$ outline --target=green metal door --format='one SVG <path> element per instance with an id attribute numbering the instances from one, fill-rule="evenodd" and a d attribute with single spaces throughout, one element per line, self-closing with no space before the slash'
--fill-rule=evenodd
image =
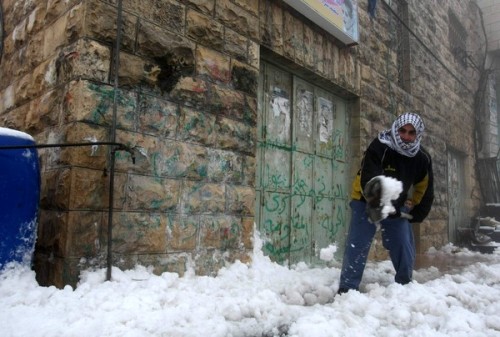
<path id="1" fill-rule="evenodd" d="M 263 62 L 261 80 L 259 84 L 259 102 L 257 172 L 256 188 L 257 192 L 256 215 L 259 230 L 264 237 L 264 251 L 276 261 L 294 263 L 301 261 L 312 263 L 318 262 L 318 250 L 336 241 L 346 225 L 348 181 L 346 175 L 346 132 L 347 128 L 346 103 L 332 94 L 285 71 Z"/>

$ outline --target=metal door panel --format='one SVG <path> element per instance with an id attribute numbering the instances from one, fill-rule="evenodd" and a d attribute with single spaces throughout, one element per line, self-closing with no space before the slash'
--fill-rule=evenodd
<path id="1" fill-rule="evenodd" d="M 347 179 L 348 175 L 347 168 L 347 164 L 342 162 L 336 161 L 335 160 L 331 162 L 333 166 L 332 178 L 332 182 L 333 194 L 334 198 L 339 199 L 343 199 L 347 200 L 349 191 L 348 190 L 348 184 L 346 184 Z"/>
<path id="2" fill-rule="evenodd" d="M 346 179 L 346 103 L 327 92 L 299 78 L 263 62 L 261 79 L 259 83 L 259 105 L 258 132 L 256 196 L 256 218 L 261 234 L 265 237 L 264 250 L 274 261 L 296 263 L 300 261 L 311 262 L 319 262 L 316 254 L 319 250 L 338 240 L 347 225 L 347 190 L 350 183 Z"/>
<path id="3" fill-rule="evenodd" d="M 313 178 L 314 156 L 310 154 L 298 152 L 294 152 L 293 155 L 293 165 L 292 163 L 293 181 L 292 189 L 291 193 L 295 195 L 310 195 L 314 193 L 313 186 Z"/>
<path id="4" fill-rule="evenodd" d="M 264 192 L 263 195 L 261 215 L 261 234 L 264 236 L 265 240 L 263 248 L 265 253 L 271 256 L 276 262 L 283 262 L 289 259 L 290 245 L 290 194 L 268 192 Z"/>
<path id="5" fill-rule="evenodd" d="M 310 262 L 312 250 L 311 243 L 311 232 L 313 203 L 313 198 L 309 196 L 299 195 L 294 195 L 292 198 L 291 231 L 290 242 L 290 265 L 301 261 Z"/>
<path id="6" fill-rule="evenodd" d="M 264 163 L 262 163 L 262 175 L 261 186 L 264 191 L 280 191 L 289 193 L 291 180 L 290 179 L 291 152 L 272 147 L 265 148 Z"/>
<path id="7" fill-rule="evenodd" d="M 313 152 L 313 148 L 314 106 L 314 87 L 311 85 L 297 78 L 294 78 L 294 91 L 293 132 L 294 148 L 297 150 L 311 153 Z"/>
<path id="8" fill-rule="evenodd" d="M 291 75 L 271 66 L 267 66 L 265 92 L 263 99 L 263 103 L 265 111 L 265 141 L 279 146 L 291 147 Z"/>
<path id="9" fill-rule="evenodd" d="M 338 101 L 336 101 L 335 108 L 333 111 L 333 124 L 332 145 L 333 157 L 335 160 L 345 162 L 347 157 L 347 130 L 348 128 L 346 115 L 346 103 Z"/>
<path id="10" fill-rule="evenodd" d="M 318 155 L 325 156 L 329 158 L 333 157 L 333 140 L 334 120 L 334 116 L 336 107 L 331 94 L 327 94 L 321 90 L 318 90 L 318 96 L 316 100 L 316 107 L 315 112 L 317 116 L 316 119 L 316 128 L 317 132 L 316 139 L 316 152 Z"/>
<path id="11" fill-rule="evenodd" d="M 332 161 L 333 160 L 321 157 L 316 157 L 315 160 L 314 187 L 315 195 L 318 197 L 322 197 L 333 196 L 333 182 Z"/>
<path id="12" fill-rule="evenodd" d="M 315 207 L 312 219 L 312 223 L 314 224 L 312 231 L 313 231 L 312 236 L 313 241 L 312 244 L 314 252 L 314 256 L 316 256 L 315 262 L 319 262 L 319 253 L 320 249 L 327 247 L 335 241 L 338 230 L 338 224 L 334 216 L 334 201 L 333 197 L 320 196 L 316 196 L 315 203 Z"/>

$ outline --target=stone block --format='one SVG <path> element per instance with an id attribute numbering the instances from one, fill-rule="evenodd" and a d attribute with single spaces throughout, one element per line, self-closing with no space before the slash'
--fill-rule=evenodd
<path id="1" fill-rule="evenodd" d="M 207 168 L 208 162 L 206 148 L 198 145 L 178 142 L 165 142 L 162 146 L 159 154 L 154 158 L 155 174 L 159 176 L 164 176 L 178 178 L 187 178 L 193 180 L 203 180 L 207 175 Z"/>
<path id="2" fill-rule="evenodd" d="M 219 82 L 228 82 L 230 79 L 230 58 L 224 54 L 214 51 L 210 49 L 199 46 L 196 50 L 196 58 L 197 72 L 199 75 L 206 76 L 209 80 Z"/>
<path id="3" fill-rule="evenodd" d="M 217 250 L 215 250 L 204 252 L 201 254 L 197 254 L 195 257 L 195 273 L 198 275 L 206 275 L 216 277 L 217 273 L 225 264 L 225 260 L 221 253 Z"/>
<path id="4" fill-rule="evenodd" d="M 151 95 L 142 94 L 139 98 L 138 121 L 138 131 L 145 134 L 157 135 L 163 137 L 175 139 L 179 120 L 179 108 L 177 104 L 173 103 Z"/>
<path id="5" fill-rule="evenodd" d="M 80 3 L 68 11 L 61 17 L 45 28 L 43 51 L 44 59 L 48 59 L 52 55 L 56 53 L 61 47 L 76 41 L 83 33 L 83 20 L 84 6 Z"/>
<path id="6" fill-rule="evenodd" d="M 93 123 L 105 126 L 112 125 L 114 97 L 114 88 L 107 85 L 101 85 L 85 81 L 73 81 L 68 86 L 67 92 L 64 98 L 64 113 L 66 122 L 79 121 Z M 119 90 L 117 100 L 117 126 L 122 129 L 135 130 L 136 126 L 137 94 L 131 91 Z"/>
<path id="7" fill-rule="evenodd" d="M 295 29 L 296 27 L 294 26 L 295 20 L 293 16 L 288 10 L 283 13 L 283 55 L 288 58 L 294 61 L 295 55 L 295 49 L 298 43 L 298 38 L 296 35 L 297 30 Z"/>
<path id="8" fill-rule="evenodd" d="M 111 125 L 113 97 L 113 87 L 108 85 L 100 85 L 86 81 L 81 80 L 70 82 L 67 87 L 67 92 L 64 97 L 64 122 L 80 121 L 93 123 L 101 125 Z"/>
<path id="9" fill-rule="evenodd" d="M 12 31 L 14 26 L 15 26 L 21 21 L 25 19 L 27 15 L 33 11 L 36 7 L 37 3 L 35 2 L 25 2 L 21 3 L 15 0 L 6 0 L 2 2 L 2 6 L 4 22 L 4 31 L 8 32 Z"/>
<path id="10" fill-rule="evenodd" d="M 126 198 L 128 178 L 128 174 L 115 171 L 114 179 L 113 204 L 113 209 L 120 211 L 125 209 Z"/>
<path id="11" fill-rule="evenodd" d="M 23 105 L 25 104 L 34 97 L 33 86 L 33 73 L 28 73 L 20 78 L 19 80 L 15 82 L 14 90 L 15 94 L 15 98 L 14 105 L 17 106 Z"/>
<path id="12" fill-rule="evenodd" d="M 314 32 L 313 53 L 313 67 L 316 73 L 320 75 L 324 75 L 324 54 L 325 52 L 323 48 L 324 45 L 323 40 L 324 39 L 323 35 L 318 32 Z"/>
<path id="13" fill-rule="evenodd" d="M 167 219 L 165 215 L 156 213 L 130 212 L 116 212 L 113 221 L 113 251 L 119 254 L 129 254 L 132 252 L 136 254 L 147 253 L 164 253 L 166 245 L 166 231 Z"/>
<path id="14" fill-rule="evenodd" d="M 51 128 L 58 125 L 60 120 L 62 107 L 62 102 L 63 98 L 61 89 L 58 89 L 49 91 L 42 96 L 31 101 L 28 113 L 26 114 L 25 125 L 25 130 L 30 134 L 37 134 L 42 132 L 47 129 Z"/>
<path id="15" fill-rule="evenodd" d="M 221 0 L 216 2 L 215 12 L 216 18 L 220 21 L 226 26 L 254 40 L 258 39 L 259 21 L 258 17 L 253 15 L 249 12 L 241 7 L 234 4 L 228 0 Z"/>
<path id="16" fill-rule="evenodd" d="M 54 72 L 53 76 L 60 83 L 64 83 L 72 80 L 81 78 L 105 83 L 109 81 L 111 65 L 111 53 L 110 48 L 92 40 L 84 40 L 82 39 L 73 44 L 67 46 L 63 48 L 55 60 L 51 70 Z"/>
<path id="17" fill-rule="evenodd" d="M 269 47 L 278 54 L 283 55 L 283 50 L 284 44 L 283 37 L 284 39 L 283 26 L 283 12 L 282 7 L 272 2 L 266 1 L 260 9 L 260 18 L 263 18 L 259 21 L 260 25 L 260 40 L 262 44 Z"/>
<path id="18" fill-rule="evenodd" d="M 256 16 L 260 15 L 259 14 L 259 1 L 249 0 L 236 0 L 233 2 L 239 6 L 250 12 L 252 14 Z"/>
<path id="19" fill-rule="evenodd" d="M 192 251 L 197 247 L 197 241 L 199 225 L 199 216 L 187 215 L 168 215 L 167 220 L 167 243 L 166 241 L 167 252 Z"/>
<path id="20" fill-rule="evenodd" d="M 141 2 L 140 17 L 153 22 L 159 26 L 177 34 L 183 33 L 185 25 L 184 20 L 186 16 L 185 10 L 185 6 L 174 0 L 156 0 L 152 2 Z"/>
<path id="21" fill-rule="evenodd" d="M 216 116 L 205 112 L 201 112 L 190 108 L 181 107 L 180 112 L 179 127 L 177 139 L 179 140 L 199 143 L 206 146 L 211 146 L 215 143 L 216 133 L 215 122 Z"/>
<path id="22" fill-rule="evenodd" d="M 305 65 L 305 57 L 304 34 L 304 23 L 298 17 L 293 17 L 292 26 L 293 24 L 293 31 L 292 35 L 293 39 L 292 42 L 295 49 L 295 59 L 294 57 L 295 62 L 301 65 Z"/>
<path id="23" fill-rule="evenodd" d="M 68 145 L 73 144 L 89 143 L 89 146 L 74 146 L 64 147 L 60 149 L 59 164 L 68 165 L 76 165 L 101 170 L 101 172 L 105 169 L 107 161 L 107 156 L 109 152 L 109 147 L 102 145 L 90 145 L 95 142 L 107 142 L 109 138 L 108 129 L 93 124 L 79 123 L 72 123 L 64 129 L 64 141 L 63 143 Z"/>
<path id="24" fill-rule="evenodd" d="M 229 54 L 233 56 L 238 60 L 244 62 L 251 62 L 248 58 L 248 51 L 249 39 L 242 35 L 230 29 L 225 29 L 225 41 L 224 50 Z"/>
<path id="25" fill-rule="evenodd" d="M 19 68 L 22 68 L 24 66 L 29 69 L 37 66 L 44 61 L 43 49 L 44 39 L 44 33 L 45 32 L 41 31 L 29 38 L 26 48 L 18 51 L 18 57 L 13 59 L 19 60 Z M 16 69 L 17 74 L 21 73 L 21 69 Z M 6 69 L 12 69 L 11 67 Z"/>
<path id="26" fill-rule="evenodd" d="M 184 2 L 188 3 L 191 7 L 193 7 L 201 12 L 209 14 L 213 14 L 214 13 L 215 5 L 215 0 L 188 0 Z"/>
<path id="27" fill-rule="evenodd" d="M 224 213 L 225 209 L 225 186 L 219 184 L 199 182 L 185 181 L 182 188 L 182 214 L 215 214 Z"/>
<path id="28" fill-rule="evenodd" d="M 180 191 L 180 183 L 178 180 L 166 179 L 162 179 L 148 176 L 130 175 L 125 189 L 126 197 L 126 202 L 125 209 L 133 211 L 153 211 L 164 212 L 175 211 L 178 206 Z"/>
<path id="29" fill-rule="evenodd" d="M 314 54 L 316 54 L 317 53 L 315 49 L 314 38 L 315 33 L 313 31 L 308 25 L 304 25 L 304 38 L 303 42 L 304 52 L 304 56 L 305 66 L 310 69 L 314 67 Z"/>
<path id="30" fill-rule="evenodd" d="M 193 50 L 195 49 L 195 44 L 190 40 L 182 36 L 182 35 L 170 32 L 148 22 L 140 21 L 137 37 L 137 52 L 142 55 L 151 58 L 163 57 L 170 51 L 175 48 L 184 47 Z"/>
<path id="31" fill-rule="evenodd" d="M 113 266 L 116 266 L 123 270 L 128 270 L 133 269 L 140 265 L 150 268 L 154 274 L 159 275 L 166 273 L 170 274 L 175 273 L 182 277 L 187 270 L 188 258 L 189 254 L 184 253 L 174 254 L 115 254 L 113 256 Z"/>
<path id="32" fill-rule="evenodd" d="M 241 250 L 233 250 L 229 251 L 229 254 L 225 255 L 225 257 L 226 265 L 230 263 L 237 263 L 237 261 L 241 262 L 241 263 L 249 265 L 252 261 L 252 250 L 245 250 L 239 249 Z"/>
<path id="33" fill-rule="evenodd" d="M 224 251 L 235 249 L 237 249 L 243 246 L 241 242 L 241 234 L 242 230 L 241 225 L 241 218 L 229 216 L 225 216 L 224 218 L 217 218 L 219 219 L 223 219 L 222 221 L 218 221 L 219 224 L 220 248 Z"/>
<path id="34" fill-rule="evenodd" d="M 255 218 L 253 217 L 243 217 L 241 221 L 242 225 L 242 228 L 241 241 L 246 249 L 253 249 L 253 240 L 255 225 Z M 244 261 L 242 260 L 242 262 L 246 262 Z"/>
<path id="35" fill-rule="evenodd" d="M 219 133 L 216 144 L 219 148 L 227 150 L 236 150 L 244 153 L 253 154 L 255 153 L 256 131 L 255 127 L 249 126 L 240 122 L 221 117 L 217 122 L 219 130 Z"/>
<path id="36" fill-rule="evenodd" d="M 41 252 L 37 252 L 35 256 L 34 269 L 36 273 L 36 279 L 39 285 L 44 286 L 54 286 L 61 289 L 67 286 L 76 287 L 79 280 L 80 271 L 90 267 L 90 265 L 82 262 L 81 258 L 69 258 L 55 257 L 50 254 Z"/>
<path id="37" fill-rule="evenodd" d="M 159 75 L 161 71 L 160 67 L 154 63 L 147 60 L 141 57 L 122 52 L 121 51 L 120 56 L 119 78 L 118 81 L 121 87 L 133 88 L 145 84 L 154 88 L 157 84 Z M 114 76 L 114 69 L 111 70 L 112 76 Z"/>
<path id="38" fill-rule="evenodd" d="M 9 41 L 6 45 L 6 49 L 5 51 L 10 54 L 26 45 L 28 38 L 26 29 L 27 23 L 26 19 L 24 19 L 15 26 L 12 33 L 11 37 L 11 41 Z"/>
<path id="39" fill-rule="evenodd" d="M 260 45 L 256 42 L 249 40 L 248 45 L 248 61 L 247 59 L 248 64 L 256 69 L 260 69 Z"/>
<path id="40" fill-rule="evenodd" d="M 92 258 L 106 250 L 106 247 L 103 238 L 106 234 L 106 227 L 103 227 L 103 217 L 108 215 L 106 212 L 85 211 L 69 211 L 67 217 L 67 222 L 61 239 L 65 243 L 66 247 L 63 257 L 72 257 L 81 258 L 83 257 Z"/>
<path id="41" fill-rule="evenodd" d="M 47 3 L 45 17 L 45 21 L 46 23 L 50 23 L 61 16 L 62 15 L 70 8 L 74 7 L 74 6 L 81 1 L 78 0 L 48 0 Z"/>
<path id="42" fill-rule="evenodd" d="M 122 151 L 115 153 L 116 168 L 118 171 L 150 175 L 156 174 L 158 170 L 155 165 L 157 165 L 158 157 L 162 155 L 162 141 L 157 137 L 119 130 L 117 130 L 116 137 L 116 141 L 126 145 L 133 150 L 135 157 L 135 162 L 133 162 L 131 154 L 127 152 Z"/>
<path id="43" fill-rule="evenodd" d="M 249 216 L 255 216 L 255 202 L 256 196 L 254 187 L 239 186 L 231 185 L 226 185 L 226 207 L 227 211 L 231 214 L 235 214 Z"/>
<path id="44" fill-rule="evenodd" d="M 227 217 L 212 217 L 202 216 L 200 222 L 200 247 L 211 249 L 220 249 L 221 245 L 221 222 L 227 222 Z"/>
<path id="45" fill-rule="evenodd" d="M 210 97 L 211 108 L 214 113 L 219 114 L 238 119 L 242 120 L 248 118 L 249 109 L 245 105 L 245 95 L 241 92 L 235 91 L 232 89 L 215 85 L 213 85 Z"/>
<path id="46" fill-rule="evenodd" d="M 71 193 L 69 199 L 69 208 L 73 210 L 84 209 L 102 210 L 102 209 L 107 208 L 108 200 L 109 180 L 102 170 L 95 170 L 76 167 L 71 167 Z"/>
<path id="47" fill-rule="evenodd" d="M 257 125 L 258 107 L 257 98 L 253 96 L 246 95 L 245 98 L 246 106 L 245 104 L 244 110 L 243 119 L 247 124 L 252 125 Z"/>
<path id="48" fill-rule="evenodd" d="M 210 89 L 210 85 L 206 82 L 202 80 L 191 77 L 181 77 L 173 89 L 170 93 L 170 97 L 174 100 L 181 102 L 185 105 L 200 108 L 206 106 L 208 99 L 208 94 Z"/>
<path id="49" fill-rule="evenodd" d="M 94 39 L 105 42 L 114 46 L 116 42 L 116 33 L 117 11 L 116 7 L 98 0 L 88 0 L 84 3 L 86 4 L 85 23 L 85 35 Z M 137 17 L 124 12 L 122 16 L 122 24 L 121 47 L 125 50 L 133 51 L 135 47 L 135 42 L 137 21 Z"/>
<path id="50" fill-rule="evenodd" d="M 64 234 L 67 230 L 68 226 L 68 213 L 58 211 L 43 209 L 39 209 L 38 222 L 36 245 L 35 250 L 41 251 L 55 255 L 60 257 L 65 256 L 65 253 L 67 245 Z"/>
<path id="51" fill-rule="evenodd" d="M 254 152 L 253 154 L 249 156 L 245 156 L 243 162 L 242 166 L 243 170 L 243 182 L 242 180 L 243 185 L 255 187 L 256 172 L 256 161 L 255 157 L 256 153 Z"/>
<path id="52" fill-rule="evenodd" d="M 219 50 L 223 49 L 224 43 L 224 27 L 209 16 L 193 10 L 188 10 L 187 14 L 186 29 L 187 36 L 198 42 L 202 45 Z"/>
<path id="53" fill-rule="evenodd" d="M 242 91 L 256 97 L 257 93 L 258 77 L 259 75 L 257 70 L 238 61 L 233 61 L 231 69 L 231 77 L 234 88 L 238 90 Z"/>
<path id="54" fill-rule="evenodd" d="M 242 157 L 232 152 L 213 149 L 208 149 L 208 177 L 210 181 L 217 182 L 226 182 L 241 183 L 243 178 Z"/>
<path id="55" fill-rule="evenodd" d="M 56 169 L 45 170 L 41 176 L 41 189 L 40 208 L 50 210 L 68 210 L 69 206 L 71 189 L 71 170 L 68 168 L 60 168 Z"/>
<path id="56" fill-rule="evenodd" d="M 25 104 L 15 109 L 13 109 L 5 113 L 0 116 L 0 121 L 2 126 L 5 127 L 18 130 L 24 130 L 25 126 L 25 116 L 28 114 L 30 106 L 29 104 Z"/>

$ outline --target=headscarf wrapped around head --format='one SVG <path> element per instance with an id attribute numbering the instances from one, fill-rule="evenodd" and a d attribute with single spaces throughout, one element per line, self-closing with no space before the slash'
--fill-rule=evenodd
<path id="1" fill-rule="evenodd" d="M 392 149 L 403 155 L 410 157 L 414 157 L 418 152 L 420 148 L 420 143 L 425 127 L 423 121 L 419 115 L 410 111 L 399 116 L 393 123 L 391 129 L 380 132 L 378 138 L 381 142 L 387 145 Z M 416 139 L 412 142 L 403 142 L 400 137 L 398 130 L 406 124 L 411 124 L 415 128 L 416 134 Z"/>

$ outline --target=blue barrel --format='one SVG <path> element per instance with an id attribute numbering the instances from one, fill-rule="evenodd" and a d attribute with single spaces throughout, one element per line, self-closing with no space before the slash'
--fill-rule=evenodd
<path id="1" fill-rule="evenodd" d="M 31 265 L 36 237 L 37 219 L 40 190 L 40 174 L 38 156 L 36 148 L 5 149 L 5 147 L 26 146 L 36 145 L 33 138 L 26 133 L 6 128 L 0 127 L 0 271 L 10 262 L 19 262 L 27 265 Z"/>

